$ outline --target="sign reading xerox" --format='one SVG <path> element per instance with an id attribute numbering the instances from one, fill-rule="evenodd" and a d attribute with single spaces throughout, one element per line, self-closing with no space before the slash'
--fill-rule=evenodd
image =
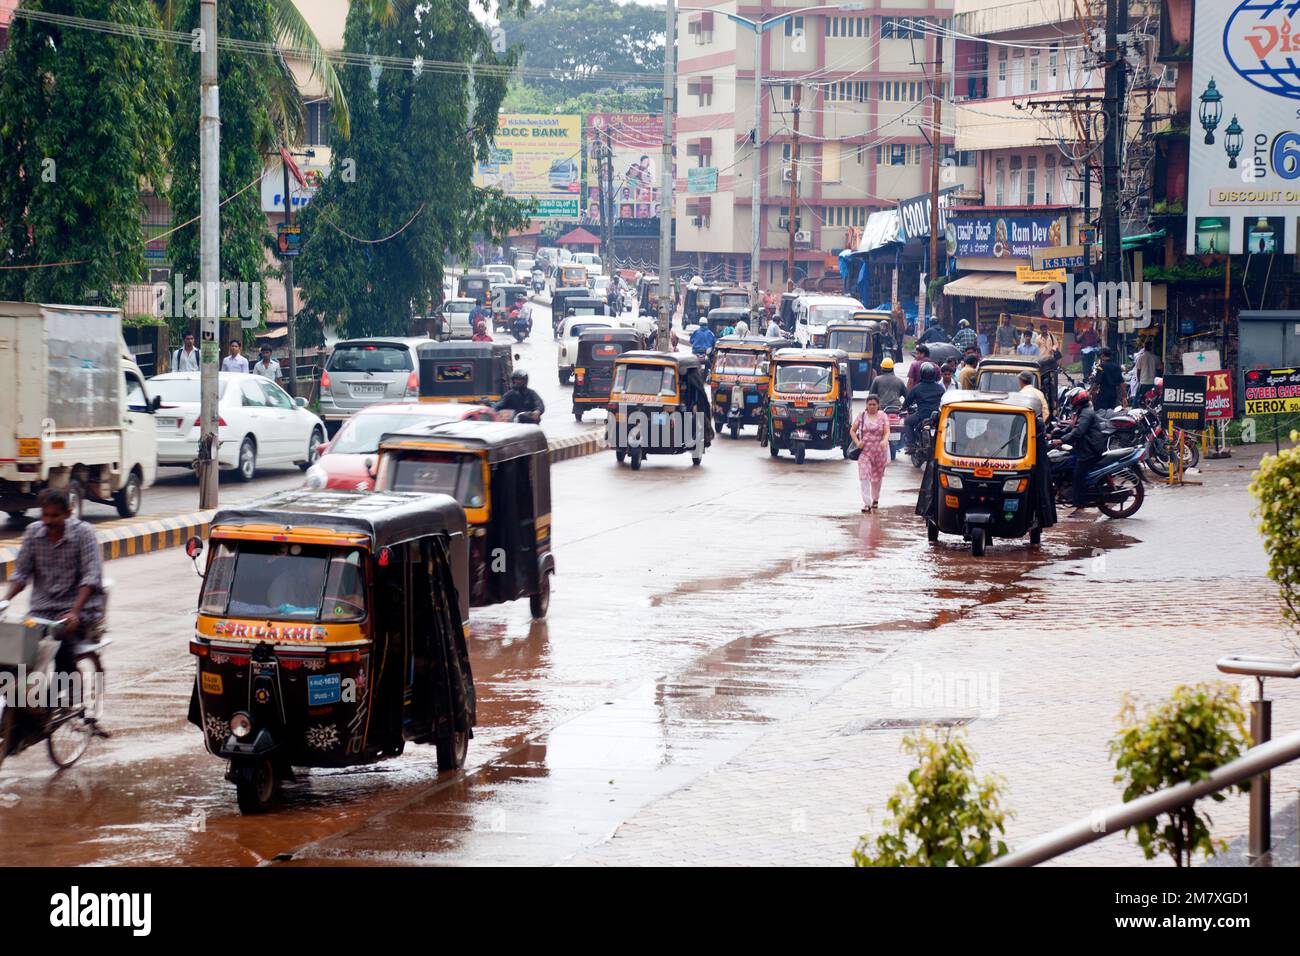
<path id="1" fill-rule="evenodd" d="M 1044 216 L 1024 217 L 973 215 L 963 213 L 949 215 L 949 228 L 955 236 L 955 253 L 956 257 L 1005 259 L 1010 258 L 1030 259 L 1034 249 L 1063 245 L 1063 220 L 1059 217 Z"/>
<path id="2" fill-rule="evenodd" d="M 1296 80 L 1296 55 L 1300 53 L 1300 4 L 1267 0 L 1197 0 L 1194 18 L 1193 111 L 1188 209 L 1187 251 L 1192 254 L 1242 252 L 1245 248 L 1247 224 L 1281 218 L 1285 253 L 1296 253 L 1296 221 L 1300 214 L 1300 134 L 1297 113 L 1300 108 L 1300 85 Z"/>

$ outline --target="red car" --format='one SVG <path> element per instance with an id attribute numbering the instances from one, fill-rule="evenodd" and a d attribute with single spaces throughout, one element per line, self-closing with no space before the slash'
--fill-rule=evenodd
<path id="1" fill-rule="evenodd" d="M 306 487 L 361 491 L 372 490 L 373 478 L 367 468 L 367 461 L 373 463 L 378 451 L 378 444 L 384 434 L 401 431 L 424 423 L 466 420 L 497 421 L 497 413 L 488 406 L 456 403 L 394 402 L 369 405 L 352 415 L 330 441 L 319 446 L 320 457 L 307 472 Z"/>

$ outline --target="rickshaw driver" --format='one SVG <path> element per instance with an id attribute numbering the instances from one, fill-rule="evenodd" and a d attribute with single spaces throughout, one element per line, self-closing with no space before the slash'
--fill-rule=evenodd
<path id="1" fill-rule="evenodd" d="M 538 392 L 528 387 L 528 374 L 521 370 L 515 370 L 511 376 L 511 388 L 493 407 L 496 411 L 516 411 L 515 420 L 539 424 L 546 408 Z"/>

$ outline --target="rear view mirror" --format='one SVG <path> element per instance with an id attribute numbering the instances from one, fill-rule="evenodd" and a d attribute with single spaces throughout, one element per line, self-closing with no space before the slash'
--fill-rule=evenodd
<path id="1" fill-rule="evenodd" d="M 294 402 L 297 407 L 302 408 L 307 407 L 307 402 L 306 398 L 300 396 L 294 398 Z"/>
<path id="2" fill-rule="evenodd" d="M 150 402 L 150 411 L 155 412 L 161 407 L 162 403 L 161 396 L 155 395 Z"/>
<path id="3" fill-rule="evenodd" d="M 195 559 L 203 552 L 203 542 L 201 538 L 197 536 L 191 536 L 187 541 L 185 547 L 185 552 L 189 558 Z"/>

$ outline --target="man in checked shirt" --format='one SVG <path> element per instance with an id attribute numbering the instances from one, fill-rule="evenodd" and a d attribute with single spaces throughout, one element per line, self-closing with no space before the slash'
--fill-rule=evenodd
<path id="1" fill-rule="evenodd" d="M 56 657 L 56 671 L 70 673 L 74 663 L 68 651 L 74 641 L 94 635 L 102 624 L 105 603 L 102 585 L 102 564 L 97 540 L 91 525 L 71 516 L 69 498 L 65 490 L 47 489 L 37 498 L 41 509 L 41 523 L 32 525 L 25 531 L 5 600 L 11 600 L 31 583 L 33 589 L 28 612 L 33 616 L 66 620 L 61 647 Z"/>

